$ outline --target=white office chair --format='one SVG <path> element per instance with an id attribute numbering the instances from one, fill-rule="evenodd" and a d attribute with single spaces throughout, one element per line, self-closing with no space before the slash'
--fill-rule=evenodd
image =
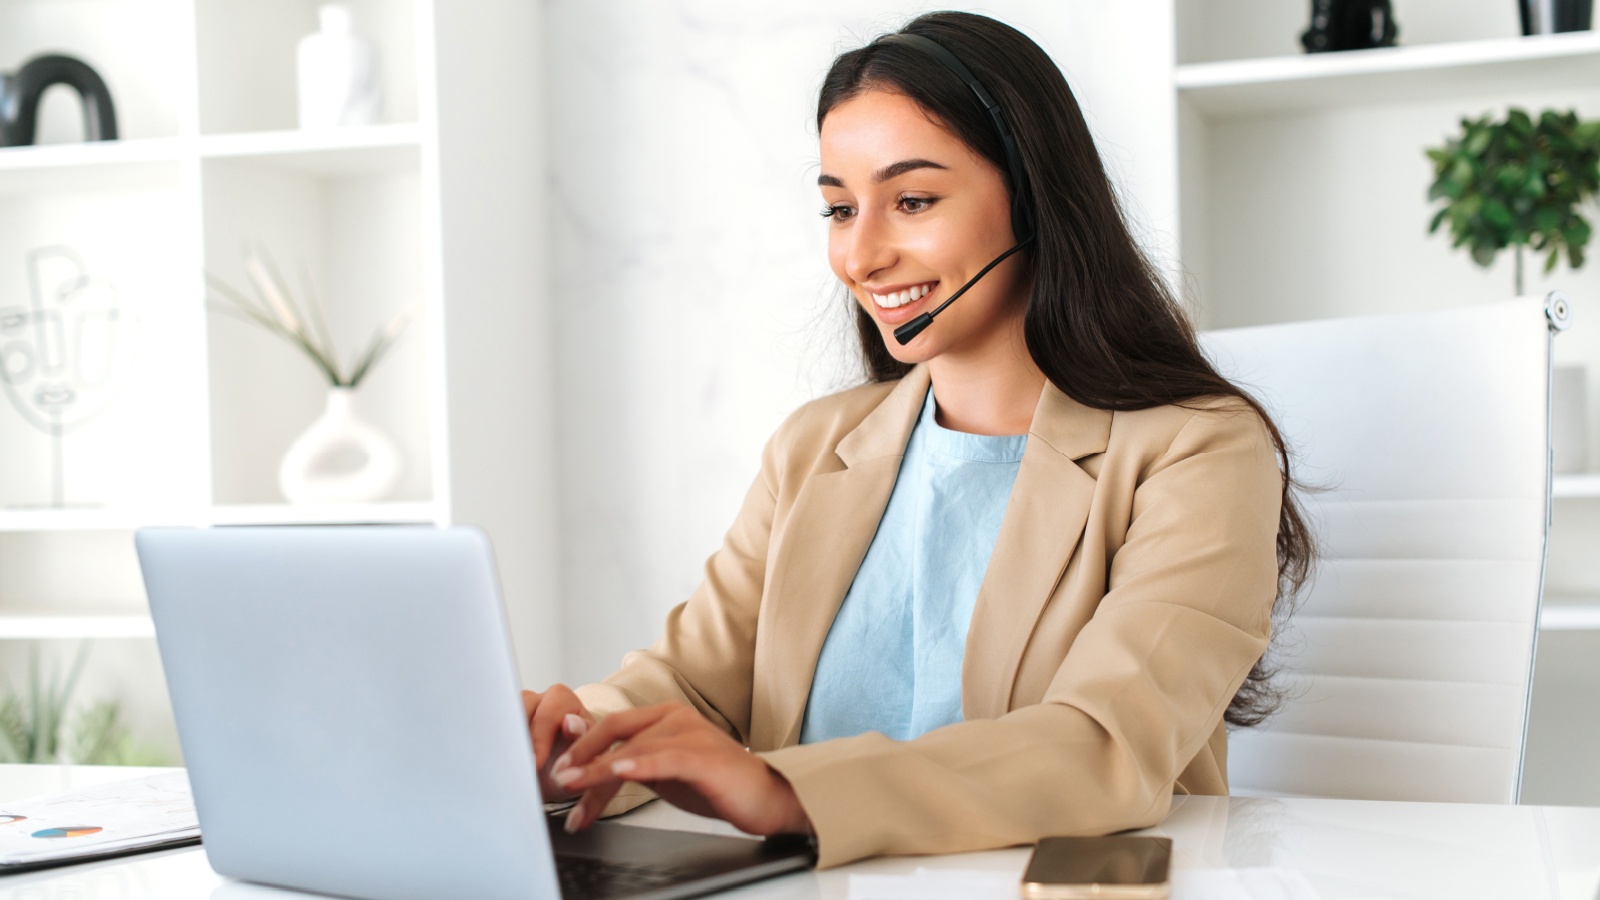
<path id="1" fill-rule="evenodd" d="M 1549 396 L 1552 336 L 1569 322 L 1567 300 L 1555 292 L 1547 298 L 1527 298 L 1436 313 L 1364 317 L 1217 331 L 1201 336 L 1208 353 L 1223 373 L 1253 392 L 1271 411 L 1297 454 L 1297 477 L 1329 488 L 1305 497 L 1323 561 L 1274 652 L 1291 699 L 1262 728 L 1237 730 L 1230 739 L 1229 774 L 1234 794 L 1432 801 L 1515 803 L 1518 797 L 1550 511 Z"/>

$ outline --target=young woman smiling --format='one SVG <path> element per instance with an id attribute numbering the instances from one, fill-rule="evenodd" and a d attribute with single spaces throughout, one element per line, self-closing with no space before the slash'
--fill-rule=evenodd
<path id="1" fill-rule="evenodd" d="M 1166 285 L 1130 237 L 1076 101 L 1053 61 L 1021 32 L 980 15 L 946 12 L 920 16 L 898 33 L 928 39 L 960 61 L 953 66 L 920 40 L 887 36 L 836 59 L 821 89 L 817 115 L 830 267 L 852 296 L 868 384 L 803 405 L 773 435 L 743 507 L 695 593 L 669 615 L 662 638 L 600 684 L 524 694 L 546 797 L 580 797 L 567 822 L 574 829 L 654 795 L 756 834 L 812 833 L 823 867 L 881 853 L 949 852 L 1033 842 L 1043 835 L 1105 833 L 1160 822 L 1175 792 L 1226 793 L 1226 726 L 1259 723 L 1277 699 L 1261 664 L 1275 616 L 1303 581 L 1315 552 L 1293 496 L 1284 441 L 1260 405 L 1212 369 Z M 948 298 L 985 273 L 920 333 L 902 345 L 894 331 Z M 1021 159 L 1008 159 L 1005 137 L 968 74 L 993 95 Z M 1022 202 L 1030 235 L 1016 234 Z"/>

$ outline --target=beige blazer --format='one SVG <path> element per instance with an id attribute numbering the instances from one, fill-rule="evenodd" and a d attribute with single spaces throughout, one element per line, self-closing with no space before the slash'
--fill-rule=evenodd
<path id="1" fill-rule="evenodd" d="M 700 588 L 669 614 L 663 636 L 651 649 L 630 653 L 617 673 L 578 692 L 595 714 L 666 701 L 689 703 L 764 758 L 791 783 L 815 828 L 821 867 L 874 855 L 964 851 L 1034 842 L 1045 835 L 1098 834 L 1155 824 L 1166 816 L 1174 792 L 1226 794 L 1225 708 L 1267 645 L 1277 578 L 1275 547 L 1282 483 L 1272 443 L 1260 417 L 1235 399 L 1117 413 L 1085 407 L 1046 384 L 970 624 L 962 671 L 964 721 L 901 743 L 875 733 L 805 745 L 797 744 L 816 662 L 830 626 L 875 532 L 930 382 L 925 365 L 897 382 L 867 385 L 807 403 L 788 418 L 766 445 L 760 472 L 721 548 L 708 559 Z M 649 795 L 633 790 L 606 810 L 615 814 Z"/>

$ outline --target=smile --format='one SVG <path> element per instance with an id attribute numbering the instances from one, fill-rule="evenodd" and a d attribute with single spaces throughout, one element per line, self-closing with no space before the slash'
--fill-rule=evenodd
<path id="1" fill-rule="evenodd" d="M 889 309 L 897 308 L 925 296 L 932 291 L 938 282 L 929 282 L 906 289 L 892 294 L 884 295 L 869 293 L 877 305 L 882 308 Z"/>

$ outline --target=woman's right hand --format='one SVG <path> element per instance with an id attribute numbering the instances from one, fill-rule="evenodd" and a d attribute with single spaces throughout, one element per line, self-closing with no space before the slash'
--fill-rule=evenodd
<path id="1" fill-rule="evenodd" d="M 581 792 L 569 792 L 550 778 L 550 764 L 562 755 L 575 740 L 585 734 L 596 720 L 573 691 L 565 685 L 555 684 L 542 693 L 523 690 L 522 697 L 534 750 L 542 797 L 547 802 L 563 802 L 577 798 Z"/>

